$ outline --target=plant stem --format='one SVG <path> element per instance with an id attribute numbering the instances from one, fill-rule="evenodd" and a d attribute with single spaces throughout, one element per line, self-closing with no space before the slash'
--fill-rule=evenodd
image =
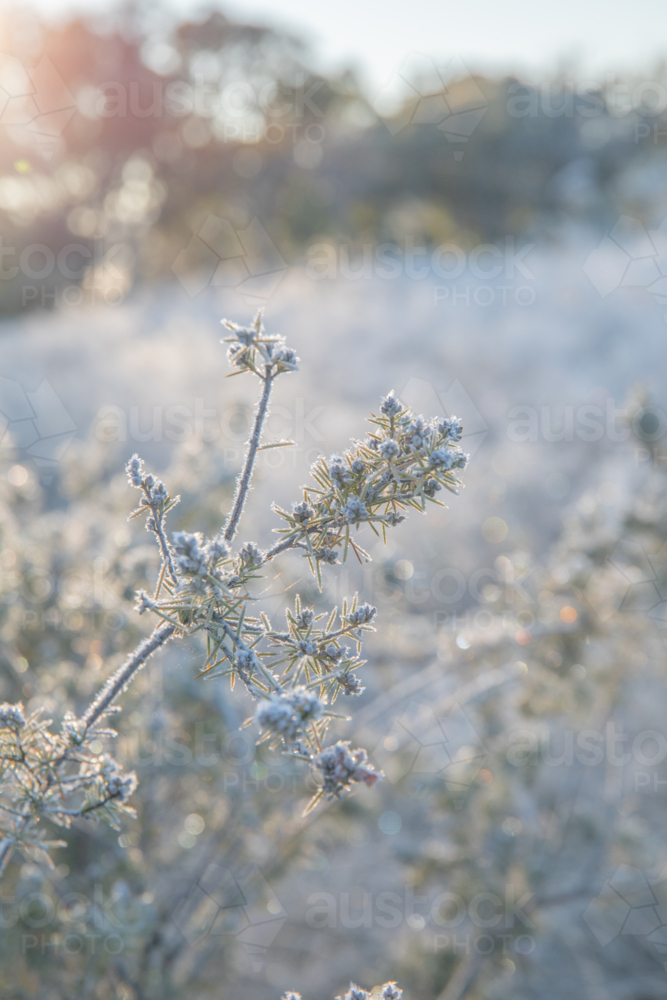
<path id="1" fill-rule="evenodd" d="M 7 839 L 0 843 L 0 875 L 2 874 L 11 855 L 13 848 L 15 845 L 15 841 Z"/>
<path id="2" fill-rule="evenodd" d="M 170 547 L 164 531 L 163 520 L 164 515 L 160 514 L 157 506 L 151 504 L 151 509 L 155 526 L 155 533 L 158 539 L 163 562 L 166 567 L 172 582 L 176 586 L 178 583 L 178 577 L 174 566 Z"/>
<path id="3" fill-rule="evenodd" d="M 0 875 L 2 875 L 16 845 L 18 838 L 28 825 L 30 817 L 25 816 L 15 838 L 7 839 L 0 842 Z"/>
<path id="4" fill-rule="evenodd" d="M 299 542 L 299 537 L 297 536 L 279 542 L 266 552 L 263 561 L 265 563 L 269 561 L 283 551 L 296 546 Z"/>
<path id="5" fill-rule="evenodd" d="M 174 624 L 162 624 L 157 626 L 150 637 L 142 640 L 130 656 L 107 681 L 86 711 L 81 720 L 87 729 L 97 721 L 129 683 L 137 671 L 143 666 L 153 653 L 170 639 L 176 630 Z"/>
<path id="6" fill-rule="evenodd" d="M 264 383 L 255 418 L 252 434 L 249 440 L 243 469 L 237 480 L 236 490 L 232 507 L 223 534 L 224 540 L 231 543 L 236 532 L 250 486 L 254 464 L 260 441 L 263 425 L 267 415 L 270 396 L 274 376 L 270 375 L 267 366 L 263 379 Z"/>

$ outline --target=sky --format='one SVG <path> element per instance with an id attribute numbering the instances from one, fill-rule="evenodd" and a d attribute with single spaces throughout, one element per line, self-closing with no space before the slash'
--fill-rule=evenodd
<path id="1" fill-rule="evenodd" d="M 414 54 L 427 55 L 440 64 L 457 56 L 471 72 L 514 72 L 538 78 L 564 65 L 579 67 L 578 74 L 600 82 L 613 72 L 632 70 L 645 80 L 661 57 L 667 58 L 667 0 L 572 0 L 306 0 L 235 0 L 215 5 L 249 21 L 256 19 L 289 29 L 312 44 L 317 68 L 338 69 L 348 65 L 356 68 L 369 91 L 379 90 L 394 77 L 406 58 Z M 36 8 L 53 13 L 70 10 L 98 10 L 110 0 L 32 0 Z M 168 5 L 191 16 L 205 7 L 201 0 L 167 0 Z"/>

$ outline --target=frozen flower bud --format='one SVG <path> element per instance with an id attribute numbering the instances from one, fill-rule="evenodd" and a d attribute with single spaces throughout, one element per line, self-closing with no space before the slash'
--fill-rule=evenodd
<path id="1" fill-rule="evenodd" d="M 85 723 L 81 720 L 76 718 L 72 712 L 69 711 L 65 713 L 62 724 L 62 731 L 67 737 L 70 743 L 74 745 L 80 745 L 85 735 Z"/>
<path id="2" fill-rule="evenodd" d="M 156 503 L 162 503 L 166 501 L 168 497 L 167 491 L 163 483 L 158 479 L 156 483 L 150 491 L 150 499 Z"/>
<path id="3" fill-rule="evenodd" d="M 234 339 L 244 344 L 248 345 L 253 343 L 262 330 L 261 316 L 258 312 L 253 326 L 244 327 L 226 319 L 221 320 L 222 324 L 233 333 L 231 338 L 225 338 L 222 342 L 227 342 Z"/>
<path id="4" fill-rule="evenodd" d="M 335 644 L 331 643 L 326 647 L 325 653 L 328 658 L 334 661 L 336 661 L 342 657 L 345 654 L 346 650 L 345 648 L 338 648 Z"/>
<path id="5" fill-rule="evenodd" d="M 350 481 L 351 476 L 342 458 L 337 455 L 332 455 L 329 464 L 329 474 L 333 482 L 342 485 Z"/>
<path id="6" fill-rule="evenodd" d="M 452 468 L 454 456 L 452 451 L 446 448 L 441 448 L 433 451 L 429 457 L 429 463 L 431 467 L 446 471 Z"/>
<path id="7" fill-rule="evenodd" d="M 135 773 L 123 774 L 118 773 L 113 775 L 107 779 L 106 785 L 107 795 L 112 798 L 117 799 L 124 804 L 137 788 L 137 779 Z"/>
<path id="8" fill-rule="evenodd" d="M 298 629 L 307 629 L 314 620 L 315 618 L 315 613 L 313 609 L 304 609 L 295 616 L 295 619 Z"/>
<path id="9" fill-rule="evenodd" d="M 312 763 L 314 768 L 320 773 L 323 790 L 329 799 L 335 797 L 340 798 L 344 792 L 349 790 L 352 783 L 362 781 L 370 787 L 381 777 L 368 762 L 366 751 L 360 748 L 350 752 L 349 742 L 339 742 L 326 748 L 314 757 Z"/>
<path id="10" fill-rule="evenodd" d="M 283 371 L 294 371 L 298 370 L 298 363 L 299 359 L 294 350 L 282 345 L 275 349 L 271 353 L 271 357 L 272 361 L 277 363 Z"/>
<path id="11" fill-rule="evenodd" d="M 283 736 L 287 739 L 295 736 L 298 728 L 294 723 L 292 706 L 284 695 L 274 695 L 270 696 L 268 700 L 263 700 L 256 709 L 255 720 L 262 731 L 270 731 Z"/>
<path id="12" fill-rule="evenodd" d="M 441 490 L 442 488 L 441 484 L 435 479 L 427 479 L 424 484 L 424 492 L 428 497 L 433 497 L 435 493 Z"/>
<path id="13" fill-rule="evenodd" d="M 455 442 L 461 440 L 463 428 L 462 427 L 462 421 L 453 415 L 450 419 L 444 419 L 438 424 L 438 429 L 447 439 Z"/>
<path id="14" fill-rule="evenodd" d="M 397 415 L 401 410 L 402 408 L 400 403 L 396 397 L 393 389 L 387 396 L 382 399 L 380 408 L 382 413 L 390 417 Z"/>
<path id="15" fill-rule="evenodd" d="M 377 612 L 376 608 L 366 603 L 348 614 L 348 620 L 351 624 L 356 625 L 366 624 L 371 621 Z"/>
<path id="16" fill-rule="evenodd" d="M 314 721 L 321 717 L 324 706 L 318 697 L 304 688 L 297 688 L 289 693 L 277 693 L 262 701 L 255 712 L 255 719 L 262 730 L 280 736 L 286 742 L 292 742 L 309 722 Z"/>
<path id="17" fill-rule="evenodd" d="M 288 696 L 296 714 L 300 720 L 304 724 L 317 719 L 321 717 L 323 710 L 323 704 L 315 694 L 302 687 L 298 687 Z"/>
<path id="18" fill-rule="evenodd" d="M 25 724 L 25 718 L 23 712 L 23 707 L 22 703 L 11 704 L 9 703 L 4 703 L 0 705 L 0 726 L 4 726 L 16 730 L 22 728 Z"/>
<path id="19" fill-rule="evenodd" d="M 343 690 L 344 695 L 349 696 L 356 695 L 360 695 L 365 689 L 357 675 L 352 672 L 344 671 L 337 675 L 337 679 Z"/>
<path id="20" fill-rule="evenodd" d="M 142 485 L 143 475 L 143 462 L 136 453 L 135 453 L 128 462 L 126 466 L 126 470 L 129 482 L 132 486 L 139 487 Z"/>
<path id="21" fill-rule="evenodd" d="M 240 550 L 239 555 L 244 564 L 249 567 L 262 565 L 264 559 L 264 555 L 261 549 L 252 542 L 249 542 L 244 544 Z"/>
<path id="22" fill-rule="evenodd" d="M 219 536 L 211 540 L 210 539 L 206 545 L 206 554 L 210 562 L 216 562 L 229 556 L 230 552 L 228 544 Z"/>
<path id="23" fill-rule="evenodd" d="M 321 548 L 315 552 L 316 558 L 325 563 L 333 565 L 337 563 L 337 553 L 333 550 L 329 548 Z"/>
<path id="24" fill-rule="evenodd" d="M 202 597 L 206 596 L 209 589 L 209 585 L 205 579 L 199 573 L 195 573 L 188 581 L 186 585 L 190 593 Z M 201 572 L 204 572 L 204 566 L 201 567 Z"/>
<path id="25" fill-rule="evenodd" d="M 232 332 L 232 336 L 224 338 L 224 342 L 229 343 L 228 356 L 229 362 L 240 370 L 248 370 L 254 367 L 257 353 L 261 353 L 266 361 L 270 359 L 273 338 L 269 342 L 263 335 L 263 327 L 259 313 L 250 327 L 243 327 L 225 320 L 221 321 Z"/>
<path id="26" fill-rule="evenodd" d="M 227 353 L 227 357 L 230 364 L 241 369 L 249 367 L 252 360 L 252 352 L 242 343 L 237 342 L 230 346 Z"/>
<path id="27" fill-rule="evenodd" d="M 199 549 L 202 538 L 201 534 L 188 531 L 173 531 L 171 537 L 172 544 L 177 555 L 182 556 L 186 556 Z"/>
<path id="28" fill-rule="evenodd" d="M 314 517 L 315 511 L 306 501 L 292 504 L 292 515 L 297 522 L 305 525 Z"/>
<path id="29" fill-rule="evenodd" d="M 140 589 L 136 594 L 136 609 L 140 615 L 152 610 L 156 607 L 155 603 L 143 589 Z"/>
<path id="30" fill-rule="evenodd" d="M 401 1000 L 403 993 L 402 989 L 398 988 L 396 982 L 388 982 L 383 985 L 381 989 L 381 1000 Z"/>
<path id="31" fill-rule="evenodd" d="M 365 463 L 359 459 L 355 459 L 351 465 L 351 470 L 355 475 L 359 475 L 365 472 L 367 467 Z"/>
<path id="32" fill-rule="evenodd" d="M 260 664 L 257 655 L 251 650 L 239 649 L 236 654 L 236 664 L 242 671 L 251 672 Z"/>
<path id="33" fill-rule="evenodd" d="M 386 523 L 393 527 L 396 526 L 406 519 L 404 515 L 399 514 L 394 511 L 386 515 Z"/>
<path id="34" fill-rule="evenodd" d="M 420 416 L 409 424 L 406 430 L 406 439 L 411 448 L 415 450 L 422 450 L 428 442 L 430 437 L 430 428 L 422 416 Z"/>
<path id="35" fill-rule="evenodd" d="M 345 996 L 345 1000 L 370 1000 L 371 995 L 367 991 L 352 983 L 350 983 L 350 987 Z"/>
<path id="36" fill-rule="evenodd" d="M 183 531 L 177 531 L 172 534 L 172 543 L 177 557 L 176 561 L 179 569 L 187 575 L 196 575 L 205 572 L 206 566 L 206 556 L 202 548 L 203 536 L 199 533 L 191 533 Z"/>
<path id="37" fill-rule="evenodd" d="M 468 464 L 470 456 L 462 451 L 462 450 L 458 448 L 454 450 L 453 455 L 452 467 L 455 468 L 464 469 Z"/>
<path id="38" fill-rule="evenodd" d="M 297 647 L 299 651 L 304 655 L 312 656 L 316 654 L 318 649 L 317 643 L 311 640 L 307 640 L 299 642 Z"/>
<path id="39" fill-rule="evenodd" d="M 350 523 L 365 519 L 368 515 L 368 511 L 365 503 L 356 497 L 350 497 L 345 504 L 343 508 L 343 517 Z"/>
<path id="40" fill-rule="evenodd" d="M 389 439 L 380 444 L 379 450 L 381 457 L 388 461 L 396 458 L 400 453 L 400 448 L 396 441 Z"/>

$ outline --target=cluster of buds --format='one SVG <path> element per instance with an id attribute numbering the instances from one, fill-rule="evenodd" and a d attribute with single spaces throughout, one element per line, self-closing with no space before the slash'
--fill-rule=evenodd
<path id="1" fill-rule="evenodd" d="M 321 777 L 321 793 L 329 799 L 340 798 L 348 791 L 353 783 L 362 782 L 369 787 L 373 786 L 380 776 L 369 763 L 365 749 L 359 748 L 351 751 L 349 742 L 340 741 L 327 747 L 313 758 L 312 764 Z"/>
<path id="2" fill-rule="evenodd" d="M 302 501 L 293 504 L 291 512 L 275 508 L 288 525 L 279 531 L 287 540 L 303 549 L 321 586 L 321 564 L 333 564 L 346 555 L 350 545 L 358 556 L 369 557 L 351 537 L 350 527 L 366 523 L 386 539 L 386 529 L 402 522 L 409 507 L 424 512 L 427 501 L 439 503 L 435 495 L 444 488 L 456 494 L 461 484 L 456 474 L 465 468 L 469 458 L 458 445 L 462 435 L 461 422 L 456 417 L 427 419 L 414 414 L 391 393 L 381 401 L 379 415 L 369 418 L 374 428 L 365 440 L 352 442 L 354 446 L 343 454 L 319 459 L 311 469 L 316 486 L 304 488 Z"/>
<path id="3" fill-rule="evenodd" d="M 141 490 L 142 494 L 139 504 L 129 516 L 128 520 L 147 513 L 146 529 L 156 535 L 160 547 L 163 563 L 172 581 L 176 582 L 176 572 L 173 562 L 173 555 L 165 534 L 164 525 L 168 512 L 180 502 L 180 497 L 170 497 L 163 482 L 155 476 L 145 471 L 143 462 L 135 452 L 125 467 L 130 485 Z"/>
<path id="4" fill-rule="evenodd" d="M 228 360 L 239 372 L 251 371 L 261 377 L 272 376 L 285 372 L 296 371 L 299 360 L 294 350 L 287 347 L 283 338 L 279 336 L 267 336 L 264 331 L 261 311 L 258 311 L 252 324 L 248 328 L 226 320 L 222 321 L 224 326 L 232 332 L 231 336 L 224 338 L 223 343 L 229 343 Z M 260 363 L 264 368 L 263 372 L 259 370 Z"/>
<path id="5" fill-rule="evenodd" d="M 168 494 L 163 482 L 157 477 L 145 471 L 143 462 L 135 452 L 127 464 L 126 469 L 129 483 L 136 488 L 141 488 L 144 494 L 140 501 L 140 508 L 153 507 L 161 508 L 168 501 Z M 147 522 L 147 526 L 150 530 L 154 530 L 154 526 Z"/>
<path id="6" fill-rule="evenodd" d="M 228 588 L 228 578 L 232 575 L 231 568 L 230 548 L 219 535 L 207 541 L 201 533 L 191 533 L 184 531 L 180 531 L 172 533 L 172 547 L 175 554 L 175 567 L 181 579 L 178 590 L 180 592 L 189 590 L 194 595 L 218 594 L 221 587 Z"/>
<path id="7" fill-rule="evenodd" d="M 22 703 L 12 704 L 4 703 L 0 705 L 0 727 L 7 727 L 17 732 L 26 725 L 26 720 Z"/>
<path id="8" fill-rule="evenodd" d="M 403 993 L 402 989 L 397 986 L 396 982 L 388 982 L 383 985 L 376 987 L 370 992 L 352 983 L 343 997 L 337 997 L 336 1000 L 372 1000 L 372 997 L 379 997 L 379 1000 L 401 1000 Z M 282 1000 L 302 1000 L 301 994 L 291 991 L 287 991 L 283 996 Z"/>
<path id="9" fill-rule="evenodd" d="M 317 696 L 300 686 L 288 692 L 273 693 L 265 700 L 260 701 L 255 714 L 255 720 L 267 738 L 276 737 L 287 745 L 294 743 L 298 738 L 303 738 L 310 724 L 320 719 L 324 715 L 325 705 Z"/>
<path id="10" fill-rule="evenodd" d="M 356 597 L 349 609 L 345 600 L 340 616 L 335 608 L 329 615 L 316 615 L 314 609 L 302 607 L 298 596 L 294 611 L 287 609 L 286 616 L 288 631 L 281 633 L 273 632 L 266 622 L 266 636 L 273 648 L 271 667 L 280 665 L 296 683 L 304 681 L 310 689 L 317 689 L 319 697 L 333 703 L 339 694 L 358 695 L 364 690 L 360 680 L 354 671 L 362 667 L 365 661 L 360 658 L 363 632 L 373 630 L 371 623 L 377 610 L 367 604 L 358 607 Z M 345 638 L 355 645 L 351 648 L 342 642 Z"/>
<path id="11" fill-rule="evenodd" d="M 41 820 L 45 818 L 62 827 L 69 827 L 75 818 L 103 819 L 118 830 L 121 816 L 135 814 L 127 802 L 137 786 L 136 774 L 125 772 L 112 756 L 99 752 L 99 741 L 116 736 L 115 732 L 98 724 L 88 727 L 70 713 L 66 714 L 59 731 L 51 731 L 51 719 L 43 718 L 39 710 L 26 716 L 22 704 L 0 704 L 0 858 L 4 861 L 16 845 L 24 855 L 40 863 L 52 865 L 49 849 L 63 843 L 46 840 Z"/>
<path id="12" fill-rule="evenodd" d="M 116 760 L 109 755 L 105 755 L 95 763 L 99 766 L 101 763 L 100 778 L 104 785 L 104 797 L 122 803 L 126 803 L 128 799 L 134 792 L 137 786 L 137 780 L 135 772 L 124 772 Z"/>

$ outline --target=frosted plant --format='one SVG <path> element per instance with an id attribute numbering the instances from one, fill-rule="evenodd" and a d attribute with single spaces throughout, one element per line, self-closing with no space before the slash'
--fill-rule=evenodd
<path id="1" fill-rule="evenodd" d="M 351 982 L 349 989 L 343 997 L 337 997 L 336 1000 L 374 1000 L 401 1000 L 403 992 L 395 982 L 387 982 L 382 986 L 374 987 L 371 993 Z M 302 1000 L 301 994 L 290 991 L 284 994 L 282 1000 Z"/>
<path id="2" fill-rule="evenodd" d="M 79 720 L 67 715 L 57 735 L 38 714 L 24 720 L 21 706 L 3 706 L 0 716 L 0 748 L 3 784 L 0 794 L 0 871 L 16 845 L 28 856 L 45 859 L 50 845 L 38 827 L 42 817 L 66 827 L 78 816 L 115 822 L 132 809 L 126 803 L 137 781 L 102 751 L 102 740 L 114 735 L 105 723 L 117 699 L 152 654 L 170 640 L 200 634 L 207 647 L 198 677 L 229 677 L 231 685 L 241 682 L 258 705 L 254 717 L 259 742 L 266 741 L 311 768 L 319 788 L 306 809 L 308 813 L 322 798 L 339 799 L 360 782 L 372 787 L 379 777 L 363 751 L 343 742 L 325 743 L 330 721 L 343 717 L 333 707 L 339 694 L 348 699 L 364 691 L 359 676 L 363 634 L 374 628 L 376 609 L 353 598 L 323 614 L 302 605 L 299 596 L 279 628 L 263 613 L 255 614 L 248 586 L 281 553 L 292 549 L 302 554 L 322 590 L 322 567 L 345 561 L 351 551 L 361 561 L 371 559 L 355 538 L 362 525 L 386 540 L 386 531 L 400 523 L 411 508 L 423 512 L 442 489 L 457 493 L 458 475 L 469 459 L 458 446 L 462 431 L 459 421 L 417 417 L 390 392 L 370 419 L 371 431 L 342 454 L 319 459 L 312 468 L 313 480 L 289 511 L 273 506 L 284 525 L 276 530 L 280 539 L 265 552 L 251 541 L 233 549 L 259 449 L 291 443 L 260 444 L 273 385 L 278 376 L 297 370 L 298 358 L 279 336 L 267 336 L 259 312 L 249 328 L 226 322 L 229 360 L 237 375 L 248 371 L 258 378 L 261 392 L 229 516 L 217 536 L 208 539 L 198 532 L 175 531 L 169 540 L 165 519 L 178 502 L 161 480 L 149 472 L 136 454 L 126 466 L 129 483 L 141 493 L 131 518 L 145 516 L 146 529 L 155 536 L 161 560 L 154 592 L 137 592 L 137 611 L 157 618 L 155 628 L 108 680 Z"/>
<path id="3" fill-rule="evenodd" d="M 116 735 L 113 731 L 96 726 L 89 726 L 70 715 L 65 716 L 60 732 L 53 734 L 49 728 L 51 720 L 42 718 L 40 711 L 24 717 L 21 703 L 14 705 L 0 704 L 0 758 L 2 829 L 3 838 L 0 848 L 0 871 L 4 868 L 14 845 L 19 845 L 24 856 L 38 862 L 50 863 L 49 849 L 63 845 L 62 841 L 48 841 L 39 825 L 40 818 L 47 818 L 62 827 L 69 827 L 74 817 L 104 819 L 118 830 L 120 815 L 134 815 L 134 810 L 125 803 L 138 784 L 135 775 L 124 773 L 118 763 L 102 750 L 101 738 Z"/>

